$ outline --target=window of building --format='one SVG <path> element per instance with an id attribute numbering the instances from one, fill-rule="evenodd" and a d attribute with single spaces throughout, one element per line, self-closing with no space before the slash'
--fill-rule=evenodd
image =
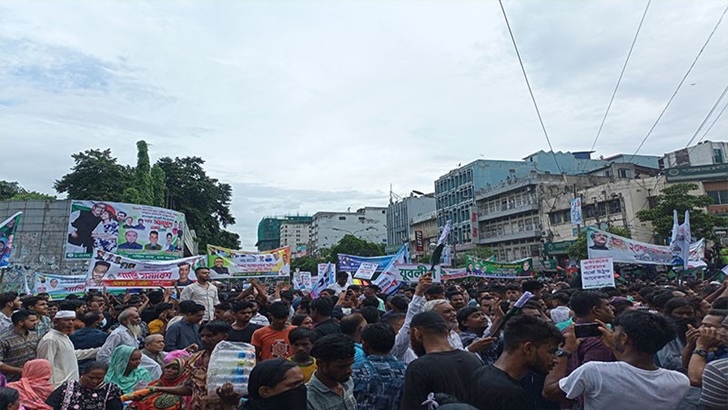
<path id="1" fill-rule="evenodd" d="M 716 205 L 728 204 L 728 190 L 720 190 L 716 191 L 707 191 L 706 194 L 713 199 L 713 204 Z"/>
<path id="2" fill-rule="evenodd" d="M 558 212 L 550 214 L 550 220 L 552 224 L 558 224 L 562 223 L 562 214 L 561 212 Z"/>
<path id="3" fill-rule="evenodd" d="M 584 207 L 583 213 L 584 212 L 587 218 L 594 218 L 596 215 L 596 209 L 594 205 L 591 205 Z"/>
<path id="4" fill-rule="evenodd" d="M 628 170 L 626 169 L 619 169 L 618 172 L 619 178 L 627 178 L 628 176 L 627 177 Z"/>
<path id="5" fill-rule="evenodd" d="M 599 216 L 606 216 L 607 214 L 607 204 L 605 203 L 599 203 L 597 206 L 597 212 Z"/>
<path id="6" fill-rule="evenodd" d="M 339 218 L 337 219 L 342 220 L 346 220 L 346 217 L 344 216 L 339 216 Z"/>
<path id="7" fill-rule="evenodd" d="M 723 163 L 724 162 L 723 158 L 723 154 L 721 149 L 713 149 L 713 162 L 717 164 Z"/>
<path id="8" fill-rule="evenodd" d="M 609 213 L 612 214 L 621 213 L 622 211 L 621 200 L 618 199 L 610 201 L 609 206 Z"/>

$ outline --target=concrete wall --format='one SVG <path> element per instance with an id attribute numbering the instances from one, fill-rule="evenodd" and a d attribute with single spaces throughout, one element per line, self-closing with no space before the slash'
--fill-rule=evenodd
<path id="1" fill-rule="evenodd" d="M 313 217 L 311 232 L 311 244 L 314 251 L 323 247 L 330 247 L 336 244 L 347 234 L 351 234 L 359 238 L 380 244 L 381 243 L 386 244 L 387 240 L 386 215 L 386 208 L 374 207 L 368 207 L 354 212 L 346 212 L 342 213 L 330 212 L 322 212 L 316 213 Z"/>
<path id="2" fill-rule="evenodd" d="M 24 287 L 23 282 L 23 275 L 31 275 L 35 272 L 40 272 L 52 274 L 77 275 L 86 273 L 88 261 L 67 261 L 64 257 L 65 244 L 67 237 L 70 200 L 50 201 L 0 201 L 0 220 L 4 220 L 19 211 L 23 211 L 23 215 L 14 240 L 14 249 L 2 285 L 3 291 L 22 291 Z"/>

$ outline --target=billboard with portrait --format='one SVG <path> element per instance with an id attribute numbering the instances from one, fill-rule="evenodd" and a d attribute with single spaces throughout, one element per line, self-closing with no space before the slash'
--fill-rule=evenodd
<path id="1" fill-rule="evenodd" d="M 183 256 L 185 217 L 183 213 L 152 206 L 88 200 L 72 200 L 68 225 L 68 233 L 65 248 L 66 259 L 90 259 L 95 249 L 140 260 L 168 260 L 177 259 Z"/>
<path id="2" fill-rule="evenodd" d="M 196 279 L 194 272 L 195 268 L 204 264 L 205 255 L 199 255 L 175 260 L 157 261 L 131 259 L 127 257 L 102 251 L 96 250 L 93 258 L 90 262 L 86 277 L 86 288 L 106 288 L 111 290 L 116 289 L 137 288 L 182 287 L 192 284 Z"/>

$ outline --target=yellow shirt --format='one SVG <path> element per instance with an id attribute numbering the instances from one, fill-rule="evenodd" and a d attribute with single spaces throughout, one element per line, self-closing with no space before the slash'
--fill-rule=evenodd
<path id="1" fill-rule="evenodd" d="M 304 383 L 308 383 L 311 378 L 313 374 L 317 369 L 316 359 L 312 358 L 312 363 L 308 365 L 304 366 L 298 365 L 304 376 Z M 289 360 L 295 363 L 292 356 Z"/>
<path id="2" fill-rule="evenodd" d="M 148 324 L 148 329 L 150 334 L 155 334 L 160 333 L 163 328 L 164 328 L 165 324 L 162 320 L 159 319 L 155 319 Z"/>

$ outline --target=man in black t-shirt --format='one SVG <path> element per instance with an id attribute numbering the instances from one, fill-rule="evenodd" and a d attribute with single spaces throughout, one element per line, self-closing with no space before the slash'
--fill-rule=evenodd
<path id="1" fill-rule="evenodd" d="M 405 410 L 422 408 L 421 404 L 426 400 L 429 393 L 444 393 L 463 401 L 467 398 L 467 385 L 474 372 L 483 365 L 475 354 L 462 350 L 453 349 L 448 340 L 449 329 L 443 317 L 434 311 L 420 313 L 414 316 L 410 323 L 410 340 L 412 348 L 419 358 L 409 364 L 406 371 L 403 394 L 399 408 Z"/>
<path id="2" fill-rule="evenodd" d="M 231 326 L 231 331 L 229 332 L 227 340 L 233 342 L 238 342 L 251 343 L 252 335 L 254 331 L 262 327 L 261 326 L 250 322 L 253 314 L 254 303 L 245 299 L 244 301 L 236 302 L 232 304 L 232 310 L 235 316 L 235 321 Z"/>
<path id="3" fill-rule="evenodd" d="M 530 370 L 544 375 L 549 372 L 556 362 L 559 346 L 564 340 L 563 336 L 554 325 L 532 316 L 522 315 L 509 320 L 504 331 L 504 352 L 494 364 L 482 368 L 475 372 L 469 384 L 469 394 L 468 402 L 481 410 L 508 410 L 512 409 L 527 410 L 536 410 L 536 398 L 529 395 L 521 386 L 519 382 Z"/>

